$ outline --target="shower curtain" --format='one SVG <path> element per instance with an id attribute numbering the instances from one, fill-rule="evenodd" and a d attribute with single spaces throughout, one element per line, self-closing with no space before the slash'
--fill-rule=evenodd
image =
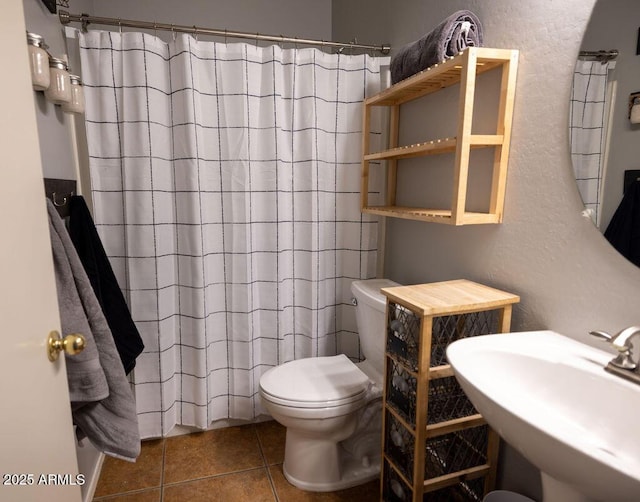
<path id="1" fill-rule="evenodd" d="M 350 291 L 352 280 L 376 277 L 377 220 L 359 211 L 362 99 L 382 88 L 381 64 L 388 64 L 387 58 L 324 53 L 318 50 L 204 42 L 183 34 L 168 44 L 149 34 L 94 31 L 80 35 L 82 72 L 87 104 L 86 120 L 95 221 L 146 347 L 132 374 L 142 438 L 164 436 L 177 424 L 205 428 L 218 419 L 252 419 L 263 413 L 258 392 L 259 377 L 267 369 L 293 359 L 344 353 L 356 360 L 361 358 Z M 379 197 L 380 183 L 374 169 L 370 197 Z M 380 128 L 373 128 L 371 142 L 380 142 Z"/>
<path id="2" fill-rule="evenodd" d="M 599 223 L 604 176 L 607 118 L 610 104 L 607 98 L 607 87 L 609 70 L 613 69 L 616 63 L 610 62 L 601 63 L 597 61 L 578 60 L 575 68 L 570 106 L 570 135 L 571 153 L 575 177 L 584 205 L 597 227 Z"/>

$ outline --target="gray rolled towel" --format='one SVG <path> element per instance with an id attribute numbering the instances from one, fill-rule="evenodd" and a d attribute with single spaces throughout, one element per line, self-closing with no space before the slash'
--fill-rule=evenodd
<path id="1" fill-rule="evenodd" d="M 433 65 L 442 61 L 448 57 L 453 56 L 470 46 L 478 47 L 483 45 L 483 34 L 481 22 L 475 14 L 467 10 L 460 10 L 448 17 L 424 37 L 403 47 L 392 57 L 390 65 L 391 79 L 394 84 L 411 76 Z"/>

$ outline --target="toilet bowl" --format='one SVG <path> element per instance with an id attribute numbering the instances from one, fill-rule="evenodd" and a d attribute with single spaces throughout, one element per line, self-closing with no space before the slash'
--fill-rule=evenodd
<path id="1" fill-rule="evenodd" d="M 290 483 L 304 490 L 315 491 L 335 491 L 364 483 L 378 477 L 380 472 L 381 402 L 384 355 L 386 298 L 380 292 L 380 288 L 394 286 L 398 284 L 385 279 L 353 281 L 351 289 L 357 302 L 356 315 L 361 348 L 366 360 L 354 364 L 346 355 L 298 359 L 273 368 L 264 373 L 260 380 L 260 394 L 265 407 L 272 417 L 286 428 L 284 475 Z"/>

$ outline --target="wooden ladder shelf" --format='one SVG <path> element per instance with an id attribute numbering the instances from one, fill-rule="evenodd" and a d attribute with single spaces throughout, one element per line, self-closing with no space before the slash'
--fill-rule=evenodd
<path id="1" fill-rule="evenodd" d="M 485 420 L 475 409 L 458 384 L 445 355 L 447 345 L 458 338 L 509 331 L 512 305 L 520 300 L 518 296 L 466 280 L 458 280 L 436 283 L 383 288 L 382 292 L 387 298 L 387 332 L 386 336 L 383 405 L 383 466 L 381 480 L 381 499 L 390 502 L 423 502 L 423 494 L 433 492 L 434 500 L 481 500 L 495 485 L 499 437 L 488 426 Z"/>
<path id="2" fill-rule="evenodd" d="M 488 223 L 498 223 L 502 222 L 518 58 L 518 50 L 470 47 L 456 56 L 450 58 L 396 84 L 364 101 L 363 134 L 363 156 L 361 174 L 361 212 L 393 217 L 458 225 Z M 396 206 L 396 188 L 398 160 L 443 153 L 455 153 L 455 159 L 451 207 L 437 209 Z M 460 84 L 457 137 L 434 139 L 411 145 L 399 146 L 398 141 L 400 108 L 402 104 L 441 90 L 455 84 Z M 496 69 L 502 69 L 497 127 L 496 134 L 472 134 L 473 110 L 477 75 Z M 466 212 L 466 200 L 470 153 L 475 148 L 495 148 L 489 207 L 488 212 Z M 374 106 L 390 106 L 389 149 L 378 152 L 370 152 L 371 111 Z M 385 206 L 371 206 L 368 199 L 370 161 L 387 160 L 387 196 Z"/>

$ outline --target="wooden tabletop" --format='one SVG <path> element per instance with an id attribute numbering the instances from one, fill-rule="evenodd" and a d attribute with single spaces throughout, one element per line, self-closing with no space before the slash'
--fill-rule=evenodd
<path id="1" fill-rule="evenodd" d="M 466 279 L 413 285 L 382 288 L 381 292 L 391 301 L 402 305 L 423 316 L 450 314 L 496 309 L 506 305 L 520 302 L 519 296 L 467 280 Z"/>

